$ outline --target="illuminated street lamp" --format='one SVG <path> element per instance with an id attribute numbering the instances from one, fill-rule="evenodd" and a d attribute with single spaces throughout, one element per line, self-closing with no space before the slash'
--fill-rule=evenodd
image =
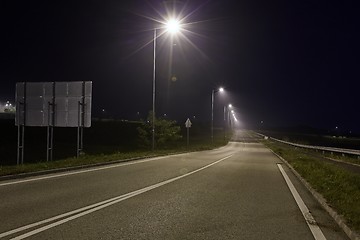
<path id="1" fill-rule="evenodd" d="M 224 105 L 223 111 L 224 117 L 224 141 L 226 141 L 226 137 L 227 127 L 229 125 L 230 111 L 231 107 L 232 109 L 232 104 L 227 104 L 229 105 Z M 227 108 L 228 118 L 228 124 L 226 121 L 226 110 Z"/>
<path id="2" fill-rule="evenodd" d="M 216 90 L 214 89 L 212 90 L 211 103 L 211 139 L 213 144 L 213 137 L 214 139 L 213 132 L 213 125 L 214 113 L 213 108 L 214 110 L 214 97 L 215 93 L 219 92 L 223 92 L 224 90 L 224 88 L 220 87 L 220 88 Z"/>
<path id="3" fill-rule="evenodd" d="M 226 105 L 228 106 L 224 105 L 224 125 L 226 122 L 226 108 L 228 111 L 229 112 L 232 107 L 232 104 L 231 104 Z M 225 130 L 225 127 L 224 128 Z"/>
<path id="4" fill-rule="evenodd" d="M 172 33 L 170 34 L 175 34 L 179 32 L 181 28 L 181 25 L 179 21 L 175 19 L 171 19 L 165 24 L 166 26 L 166 31 Z"/>
<path id="5" fill-rule="evenodd" d="M 152 93 L 153 91 L 152 98 L 152 109 L 153 107 L 152 114 L 152 150 L 154 150 L 155 146 L 155 106 L 156 82 L 156 48 L 157 30 L 160 28 L 154 28 L 153 47 L 153 86 Z M 171 19 L 164 23 L 164 27 L 167 33 L 168 32 L 172 34 L 175 34 L 181 30 L 181 26 L 180 21 L 179 21 L 175 19 Z"/>

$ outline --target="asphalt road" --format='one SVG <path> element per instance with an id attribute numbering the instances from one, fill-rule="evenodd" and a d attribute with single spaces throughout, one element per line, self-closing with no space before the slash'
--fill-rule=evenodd
<path id="1" fill-rule="evenodd" d="M 306 239 L 314 239 L 314 233 L 320 239 L 347 239 L 346 235 L 341 231 L 330 217 L 279 159 L 260 143 L 256 143 L 253 137 L 246 132 L 239 131 L 232 142 L 219 149 L 137 161 L 82 170 L 0 182 L 0 239 L 183 239 Z M 281 172 L 281 168 L 294 186 L 309 211 L 305 214 L 308 224 L 289 188 L 284 176 Z"/>

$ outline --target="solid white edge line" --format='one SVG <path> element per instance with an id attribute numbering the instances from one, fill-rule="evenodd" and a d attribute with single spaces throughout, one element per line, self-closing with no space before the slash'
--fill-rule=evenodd
<path id="1" fill-rule="evenodd" d="M 281 165 L 282 164 L 277 164 L 278 167 L 290 190 L 298 206 L 302 213 L 305 220 L 313 235 L 316 240 L 326 240 L 326 239 L 314 218 L 307 207 L 288 176 Z"/>
<path id="2" fill-rule="evenodd" d="M 103 170 L 108 169 L 125 166 L 137 164 L 142 163 L 159 160 L 160 160 L 165 158 L 169 156 L 164 156 L 160 157 L 157 157 L 143 160 L 139 160 L 132 162 L 118 163 L 113 165 L 101 167 L 96 167 L 92 169 L 81 170 L 77 170 L 69 172 L 51 175 L 46 176 L 38 177 L 22 180 L 17 180 L 9 182 L 1 183 L 0 182 L 0 186 L 14 185 L 15 184 L 30 182 L 48 179 L 61 177 L 74 175 L 78 174 L 91 172 Z"/>
<path id="3" fill-rule="evenodd" d="M 13 240 L 20 240 L 44 231 L 62 224 L 91 213 L 107 207 L 130 198 L 162 186 L 193 174 L 203 170 L 212 166 L 233 156 L 233 153 L 212 163 L 193 171 L 177 177 L 146 187 L 129 193 L 106 200 L 99 203 L 94 204 L 66 213 L 47 219 L 12 230 L 0 234 L 0 238 L 20 232 L 25 230 L 31 228 L 50 222 L 69 216 L 69 217 L 58 221 L 42 227 L 26 233 L 13 238 Z"/>

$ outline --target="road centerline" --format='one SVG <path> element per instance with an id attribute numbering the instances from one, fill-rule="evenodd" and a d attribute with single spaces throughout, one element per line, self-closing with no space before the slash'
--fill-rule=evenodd
<path id="1" fill-rule="evenodd" d="M 18 240 L 23 239 L 47 230 L 73 220 L 118 203 L 125 200 L 149 191 L 153 189 L 157 188 L 186 177 L 206 169 L 227 159 L 233 156 L 233 153 L 216 161 L 188 173 L 178 176 L 150 186 L 140 189 L 97 203 L 87 206 L 65 213 L 43 220 L 14 229 L 0 234 L 0 238 L 15 234 L 26 230 L 32 228 L 49 223 L 49 224 L 12 238 Z"/>

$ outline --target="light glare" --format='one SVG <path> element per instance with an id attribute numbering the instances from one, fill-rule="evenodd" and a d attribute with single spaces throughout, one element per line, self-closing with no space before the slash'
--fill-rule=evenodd
<path id="1" fill-rule="evenodd" d="M 180 22 L 178 20 L 174 19 L 170 19 L 166 24 L 166 30 L 171 33 L 174 34 L 178 32 L 179 32 L 180 28 Z"/>

